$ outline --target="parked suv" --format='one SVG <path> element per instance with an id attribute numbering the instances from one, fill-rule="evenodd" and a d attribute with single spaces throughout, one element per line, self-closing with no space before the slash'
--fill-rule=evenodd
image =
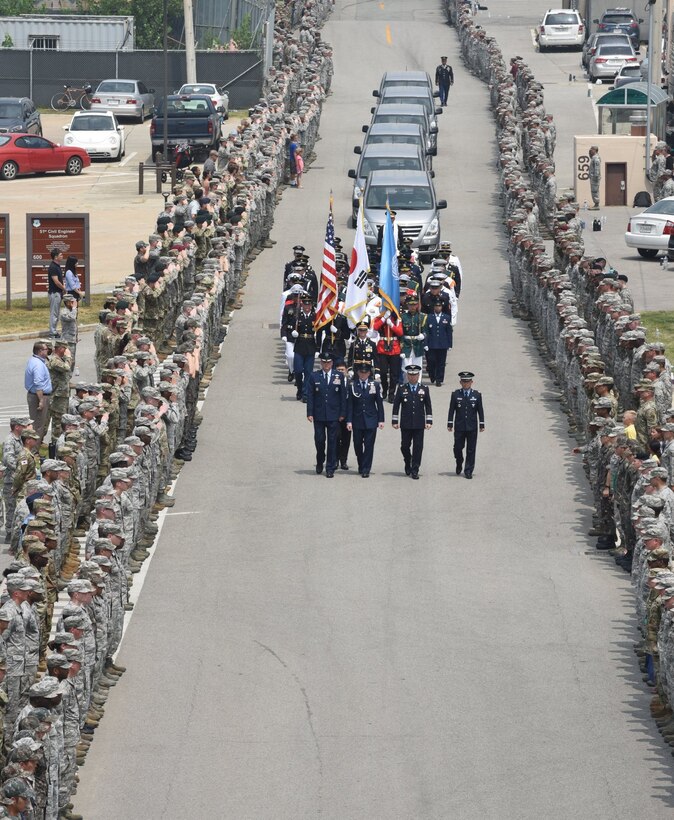
<path id="1" fill-rule="evenodd" d="M 367 245 L 376 245 L 379 227 L 384 224 L 387 204 L 391 209 L 396 211 L 396 225 L 404 237 L 412 239 L 412 247 L 418 251 L 420 256 L 428 259 L 433 258 L 439 248 L 441 233 L 440 229 L 439 210 L 447 207 L 447 200 L 437 200 L 432 180 L 428 171 L 374 171 L 369 174 L 365 187 L 363 198 L 364 204 L 364 232 Z"/>
<path id="2" fill-rule="evenodd" d="M 573 9 L 550 9 L 544 15 L 539 25 L 538 34 L 539 51 L 543 52 L 550 47 L 574 47 L 581 49 L 586 36 L 585 27 L 579 13 Z"/>
<path id="3" fill-rule="evenodd" d="M 0 133 L 29 133 L 42 136 L 42 129 L 40 115 L 32 101 L 28 98 L 2 97 L 0 101 Z"/>
<path id="4" fill-rule="evenodd" d="M 635 49 L 638 49 L 640 40 L 640 29 L 639 24 L 644 20 L 636 17 L 632 10 L 627 8 L 615 8 L 606 10 L 601 18 L 593 20 L 597 27 L 597 32 L 608 32 L 623 33 L 629 36 Z"/>

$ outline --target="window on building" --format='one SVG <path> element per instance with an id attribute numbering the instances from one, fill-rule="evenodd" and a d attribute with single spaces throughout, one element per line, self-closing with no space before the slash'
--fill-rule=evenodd
<path id="1" fill-rule="evenodd" d="M 58 50 L 59 44 L 59 36 L 49 35 L 31 35 L 29 38 L 29 47 L 36 50 Z"/>

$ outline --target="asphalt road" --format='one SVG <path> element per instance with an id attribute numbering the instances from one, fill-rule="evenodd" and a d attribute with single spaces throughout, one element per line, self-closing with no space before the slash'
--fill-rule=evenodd
<path id="1" fill-rule="evenodd" d="M 335 51 L 334 93 L 326 103 L 318 156 L 302 190 L 287 190 L 277 216 L 274 248 L 257 258 L 209 392 L 196 455 L 177 481 L 177 504 L 170 512 L 118 657 L 128 670 L 114 690 L 82 775 L 75 808 L 89 820 L 190 817 L 268 820 L 389 820 L 427 818 L 662 818 L 672 807 L 672 759 L 648 717 L 648 698 L 633 660 L 633 595 L 628 581 L 608 557 L 594 555 L 587 538 L 588 496 L 548 379 L 525 326 L 512 319 L 495 174 L 493 130 L 486 89 L 462 69 L 456 42 L 435 1 L 339 2 L 325 32 Z M 438 194 L 451 202 L 443 221 L 467 272 L 447 386 L 432 391 L 437 426 L 428 434 L 420 482 L 404 478 L 398 435 L 389 426 L 378 437 L 372 476 L 364 485 L 353 469 L 329 482 L 314 474 L 312 433 L 285 375 L 275 323 L 282 263 L 301 240 L 319 267 L 330 189 L 334 194 L 338 231 L 348 246 L 349 180 L 345 177 L 382 72 L 403 67 L 433 69 L 440 54 L 447 53 L 458 77 L 441 124 L 440 153 L 435 165 Z M 454 373 L 472 368 L 486 400 L 487 428 L 480 441 L 474 481 L 456 477 L 444 420 Z"/>

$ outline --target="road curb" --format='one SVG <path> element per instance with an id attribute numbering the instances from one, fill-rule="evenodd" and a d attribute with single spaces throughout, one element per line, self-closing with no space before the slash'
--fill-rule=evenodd
<path id="1" fill-rule="evenodd" d="M 18 341 L 28 339 L 37 339 L 49 336 L 49 330 L 46 329 L 42 331 L 31 331 L 23 333 L 10 334 L 6 335 L 0 335 L 0 343 L 5 342 Z M 97 326 L 94 324 L 80 325 L 78 329 L 80 331 L 88 331 L 92 330 Z"/>

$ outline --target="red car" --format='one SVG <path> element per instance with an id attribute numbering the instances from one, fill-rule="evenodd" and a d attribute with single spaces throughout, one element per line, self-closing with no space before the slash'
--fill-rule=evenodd
<path id="1" fill-rule="evenodd" d="M 40 136 L 27 134 L 0 134 L 0 180 L 13 180 L 19 175 L 52 171 L 60 171 L 70 175 L 79 175 L 83 168 L 91 164 L 90 158 L 84 149 L 60 146 Z"/>

